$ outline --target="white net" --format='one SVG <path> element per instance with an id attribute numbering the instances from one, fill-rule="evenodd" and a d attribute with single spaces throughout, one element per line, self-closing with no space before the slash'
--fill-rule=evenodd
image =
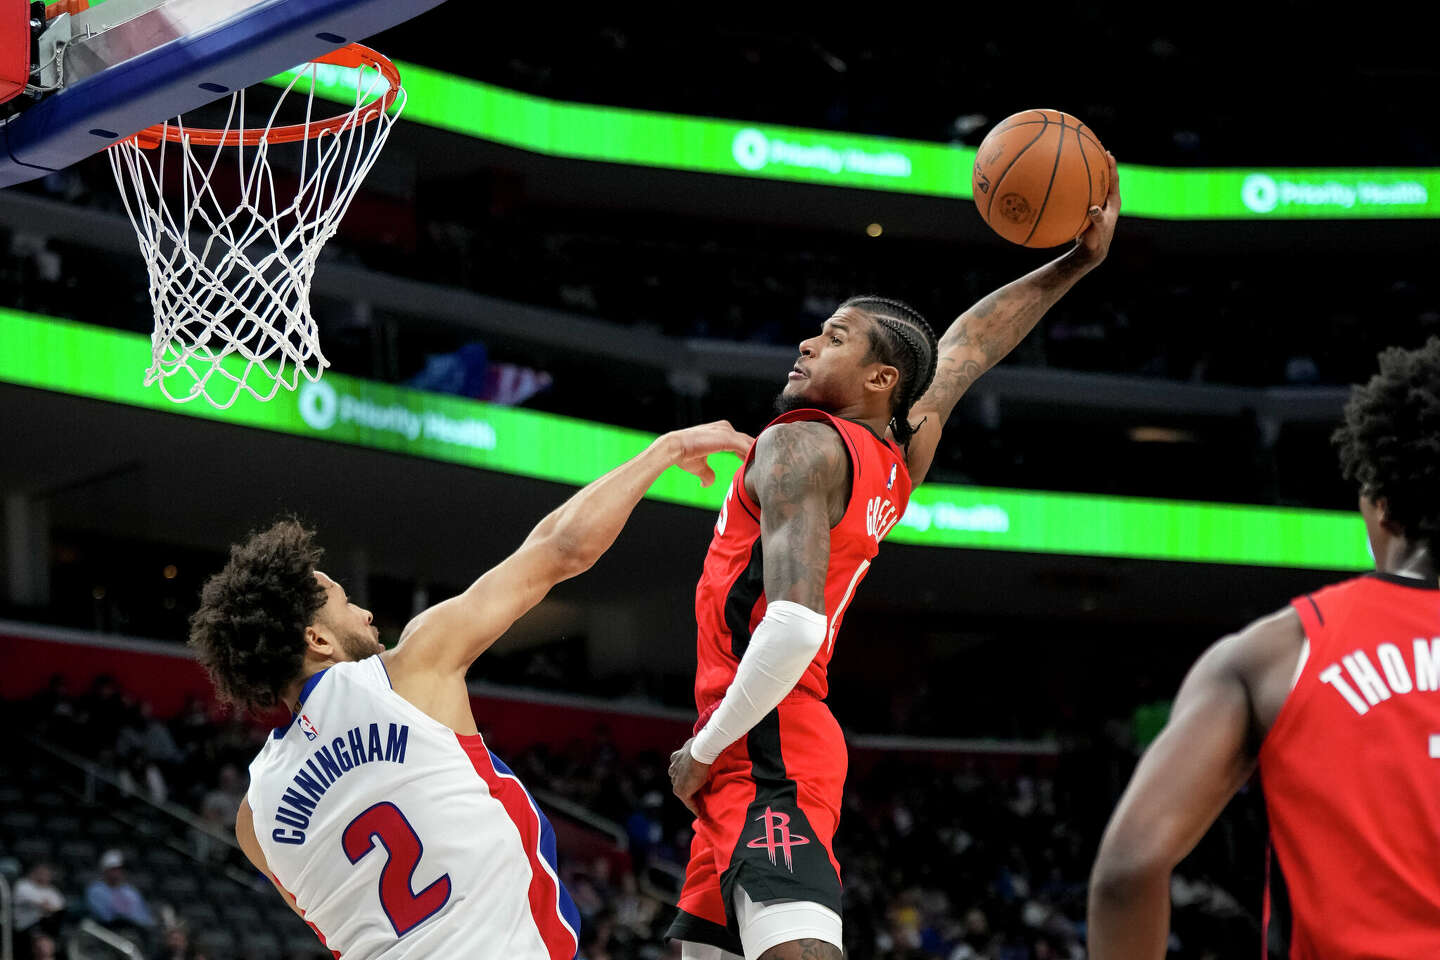
<path id="1" fill-rule="evenodd" d="M 167 123 L 157 146 L 145 147 L 130 139 L 110 148 L 110 160 L 149 272 L 149 291 L 156 319 L 146 385 L 157 384 L 170 400 L 183 403 L 200 397 L 224 409 L 246 392 L 263 402 L 283 388 L 295 390 L 301 375 L 314 382 L 326 367 L 310 305 L 310 286 L 321 249 L 332 236 L 400 114 L 406 96 L 377 69 L 316 62 L 295 69 L 261 126 L 245 127 L 246 91 L 232 93 L 221 139 L 185 128 L 183 117 Z M 336 90 L 353 91 L 353 107 L 341 123 L 314 116 L 317 90 L 333 97 Z M 304 113 L 295 124 L 281 126 L 285 111 Z"/>

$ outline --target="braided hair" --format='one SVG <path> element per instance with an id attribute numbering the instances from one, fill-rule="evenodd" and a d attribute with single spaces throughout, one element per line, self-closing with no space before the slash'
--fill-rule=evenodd
<path id="1" fill-rule="evenodd" d="M 1345 479 L 1358 484 L 1362 492 L 1372 500 L 1386 499 L 1391 520 L 1404 531 L 1405 539 L 1427 545 L 1433 558 L 1440 559 L 1440 338 L 1432 337 L 1424 346 L 1414 350 L 1391 348 L 1379 354 L 1379 372 L 1366 384 L 1354 386 L 1344 411 L 1344 421 L 1333 436 Z"/>
<path id="2" fill-rule="evenodd" d="M 867 313 L 874 322 L 870 329 L 871 349 L 867 362 L 877 361 L 896 367 L 900 374 L 898 383 L 891 396 L 891 429 L 897 441 L 907 446 L 916 429 L 909 421 L 909 412 L 912 405 L 927 389 L 935 373 L 938 355 L 937 337 L 925 319 L 913 308 L 898 300 L 866 295 L 851 297 L 837 309 L 853 307 Z"/>

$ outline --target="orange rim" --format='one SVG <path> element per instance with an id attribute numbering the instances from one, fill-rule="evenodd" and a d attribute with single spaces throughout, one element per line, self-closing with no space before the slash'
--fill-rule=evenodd
<path id="1" fill-rule="evenodd" d="M 272 143 L 284 143 L 316 138 L 327 133 L 339 133 L 353 125 L 366 123 L 388 110 L 401 91 L 399 72 L 388 58 L 361 44 L 352 43 L 314 59 L 313 63 L 352 68 L 370 67 L 379 71 L 388 82 L 389 88 L 383 96 L 358 108 L 329 119 L 262 129 L 225 130 L 184 126 L 171 122 L 156 124 L 141 131 L 130 138 L 137 146 L 148 149 L 159 146 L 162 141 L 178 143 L 188 140 L 195 144 L 209 146 L 256 146 L 263 140 Z"/>

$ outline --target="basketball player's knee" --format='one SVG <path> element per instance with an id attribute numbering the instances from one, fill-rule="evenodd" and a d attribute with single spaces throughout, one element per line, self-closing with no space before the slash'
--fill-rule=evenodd
<path id="1" fill-rule="evenodd" d="M 764 951 L 757 960 L 843 960 L 841 948 L 823 940 L 807 938 L 778 944 Z"/>
<path id="2" fill-rule="evenodd" d="M 743 887 L 737 884 L 734 895 L 740 938 L 748 960 L 841 960 L 842 922 L 838 913 L 821 904 L 804 900 L 774 900 L 757 903 L 751 899 Z"/>

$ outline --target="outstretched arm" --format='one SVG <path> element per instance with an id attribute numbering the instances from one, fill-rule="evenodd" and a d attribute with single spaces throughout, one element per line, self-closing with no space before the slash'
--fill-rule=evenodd
<path id="1" fill-rule="evenodd" d="M 829 563 L 829 530 L 843 515 L 849 487 L 849 460 L 837 432 L 826 423 L 796 422 L 773 427 L 762 434 L 745 479 L 761 509 L 761 544 L 763 552 L 766 614 L 752 634 L 727 693 L 699 733 L 671 756 L 670 773 L 675 794 L 699 815 L 693 796 L 706 781 L 716 756 L 750 730 L 793 689 L 825 641 L 827 621 L 824 591 Z"/>
<path id="2" fill-rule="evenodd" d="M 540 522 L 515 552 L 473 583 L 467 590 L 422 612 L 408 624 L 392 657 L 403 659 L 406 667 L 432 673 L 465 673 L 472 662 L 556 584 L 588 570 L 612 545 L 639 501 L 662 472 L 674 464 L 698 476 L 706 487 L 715 479 L 706 459 L 709 454 L 726 451 L 744 455 L 753 441 L 722 421 L 667 434 L 657 439 L 643 453 L 586 486 Z"/>
<path id="3" fill-rule="evenodd" d="M 1106 829 L 1090 880 L 1088 941 L 1091 960 L 1159 960 L 1164 957 L 1169 930 L 1171 872 L 1194 847 L 1254 769 L 1257 746 L 1288 693 L 1304 637 L 1298 616 L 1288 607 L 1215 644 L 1193 666 L 1179 691 L 1168 725 L 1143 756 Z"/>
<path id="4" fill-rule="evenodd" d="M 914 484 L 918 486 L 928 472 L 946 420 L 961 397 L 979 377 L 1001 360 L 1030 332 L 1044 314 L 1087 273 L 1096 267 L 1107 255 L 1120 210 L 1118 175 L 1114 158 L 1110 155 L 1110 190 L 1103 207 L 1090 208 L 1090 225 L 1069 251 L 1053 261 L 986 296 L 955 320 L 940 338 L 936 372 L 929 389 L 911 406 L 910 421 L 921 424 L 909 444 L 907 465 Z"/>
<path id="5" fill-rule="evenodd" d="M 255 868 L 267 878 L 275 887 L 285 904 L 303 920 L 305 915 L 292 896 L 283 888 L 270 870 L 255 832 L 253 821 L 253 812 L 248 803 L 248 799 L 242 802 L 237 812 L 236 825 L 236 837 L 242 851 Z"/>

